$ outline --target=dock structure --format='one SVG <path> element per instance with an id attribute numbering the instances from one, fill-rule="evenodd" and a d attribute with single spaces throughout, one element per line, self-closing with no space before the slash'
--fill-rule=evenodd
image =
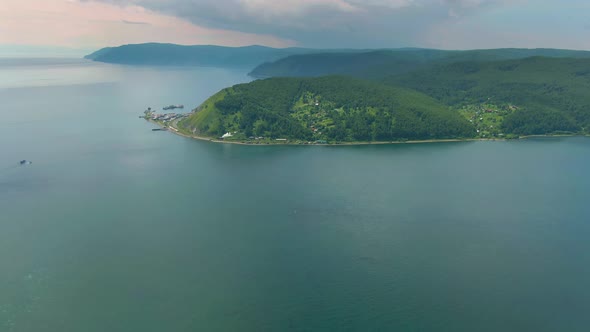
<path id="1" fill-rule="evenodd" d="M 189 113 L 170 113 L 160 114 L 153 112 L 149 111 L 151 112 L 146 111 L 145 114 L 145 118 L 149 120 L 165 122 L 173 121 L 174 120 L 178 120 L 189 116 L 191 114 Z"/>

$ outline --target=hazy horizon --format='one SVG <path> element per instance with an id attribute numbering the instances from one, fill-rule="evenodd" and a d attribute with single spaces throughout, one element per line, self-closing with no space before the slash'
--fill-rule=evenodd
<path id="1" fill-rule="evenodd" d="M 81 49 L 35 45 L 0 45 L 0 59 L 35 58 L 53 58 L 74 59 L 83 58 L 101 49 L 110 47 L 114 48 L 127 45 L 138 45 L 136 44 L 123 44 L 119 45 L 106 45 L 102 47 L 95 48 Z M 431 48 L 415 46 L 405 46 L 392 48 L 383 47 L 369 48 L 327 48 L 323 49 L 315 48 L 308 48 L 314 50 L 327 50 L 348 49 L 372 51 L 381 50 L 412 49 L 427 49 L 434 50 L 457 51 L 487 50 L 492 49 L 558 49 L 549 47 L 538 47 L 532 48 L 522 47 L 478 48 L 455 49 L 435 48 Z M 273 47 L 269 46 L 256 44 L 240 46 L 229 46 L 210 44 L 175 44 L 183 46 L 214 46 L 235 48 L 256 46 L 265 47 Z M 137 44 L 173 44 L 173 43 L 147 42 Z M 590 51 L 583 49 L 564 49 L 562 50 L 583 51 Z M 274 47 L 279 49 L 283 48 L 285 49 L 293 47 Z"/>

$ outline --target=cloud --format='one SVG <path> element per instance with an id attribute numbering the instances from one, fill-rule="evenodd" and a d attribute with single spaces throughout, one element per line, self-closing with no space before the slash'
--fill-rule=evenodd
<path id="1" fill-rule="evenodd" d="M 32 15 L 50 15 L 58 7 L 66 3 L 77 9 L 67 13 L 62 13 L 62 22 L 57 17 L 48 29 L 55 29 L 60 26 L 78 37 L 70 37 L 70 42 L 115 44 L 148 41 L 159 41 L 196 44 L 203 43 L 230 45 L 261 44 L 272 46 L 288 46 L 295 45 L 320 48 L 379 48 L 411 46 L 455 49 L 507 47 L 551 47 L 590 48 L 590 42 L 582 33 L 587 23 L 587 13 L 590 8 L 587 0 L 568 0 L 568 7 L 556 0 L 256 0 L 0 0 L 0 43 L 6 36 L 23 34 L 18 30 L 4 32 L 2 12 L 6 2 L 23 6 L 28 3 L 37 3 L 19 16 L 7 11 L 6 17 L 22 21 L 21 28 L 25 31 L 39 22 L 39 17 L 28 21 L 21 18 Z M 65 21 L 77 21 L 75 28 L 65 27 Z M 102 24 L 94 23 L 93 31 L 82 32 L 90 29 L 88 23 L 101 20 Z M 110 15 L 96 15 L 108 10 Z M 568 19 L 571 15 L 580 21 Z M 141 22 L 150 24 L 132 24 Z M 42 10 L 50 12 L 42 14 Z"/>
<path id="2" fill-rule="evenodd" d="M 524 0 L 342 0 L 219 0 L 212 1 L 200 0 L 98 0 L 121 6 L 139 6 L 157 12 L 181 18 L 201 26 L 260 34 L 271 34 L 281 39 L 294 40 L 303 46 L 320 47 L 391 47 L 420 45 L 419 37 L 427 33 L 429 29 L 442 23 L 478 14 L 480 12 L 524 1 Z"/>
<path id="3" fill-rule="evenodd" d="M 271 46 L 282 47 L 293 45 L 293 41 L 283 39 L 267 34 L 258 34 L 197 25 L 181 17 L 153 10 L 128 1 L 88 1 L 66 0 L 1 0 L 0 13 L 0 44 L 27 45 L 46 45 L 93 48 L 131 43 L 156 42 L 167 42 L 183 44 L 216 44 L 234 46 L 241 46 L 255 44 L 263 44 Z"/>

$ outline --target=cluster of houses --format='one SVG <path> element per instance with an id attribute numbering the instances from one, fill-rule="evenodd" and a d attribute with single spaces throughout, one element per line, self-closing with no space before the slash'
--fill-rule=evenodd
<path id="1" fill-rule="evenodd" d="M 167 122 L 179 119 L 184 118 L 190 115 L 190 113 L 174 113 L 158 114 L 149 110 L 147 110 L 144 112 L 146 119 L 157 121 Z"/>

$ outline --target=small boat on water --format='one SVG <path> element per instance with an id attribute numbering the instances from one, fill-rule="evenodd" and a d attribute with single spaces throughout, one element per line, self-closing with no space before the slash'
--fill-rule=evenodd
<path id="1" fill-rule="evenodd" d="M 22 160 L 18 163 L 21 165 L 28 165 L 32 164 L 32 162 L 27 160 Z"/>
<path id="2" fill-rule="evenodd" d="M 166 131 L 169 129 L 165 128 L 156 128 L 152 129 L 152 131 Z"/>
<path id="3" fill-rule="evenodd" d="M 167 110 L 178 109 L 176 108 L 180 109 L 183 109 L 184 107 L 184 105 L 171 105 L 164 107 L 163 110 Z"/>

